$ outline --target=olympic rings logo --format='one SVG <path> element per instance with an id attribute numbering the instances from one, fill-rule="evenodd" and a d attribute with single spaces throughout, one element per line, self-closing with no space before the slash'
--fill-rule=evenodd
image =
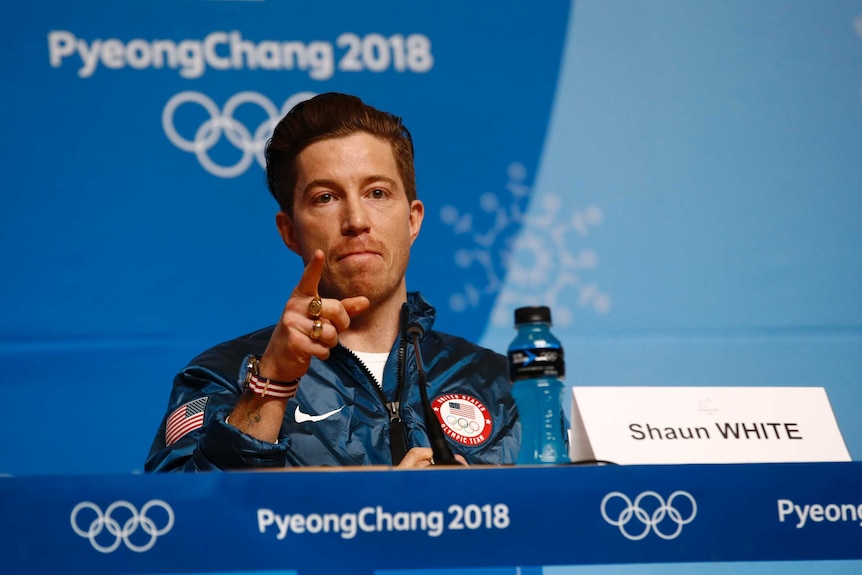
<path id="1" fill-rule="evenodd" d="M 619 492 L 608 493 L 603 499 L 601 505 L 602 517 L 610 524 L 619 527 L 621 533 L 630 540 L 640 540 L 647 536 L 651 530 L 662 539 L 669 540 L 676 538 L 681 532 L 683 526 L 693 521 L 697 512 L 696 502 L 692 495 L 684 491 L 678 490 L 671 494 L 666 503 L 658 493 L 651 491 L 642 492 L 633 502 L 624 494 Z M 621 499 L 625 506 L 614 519 L 608 514 L 608 503 L 617 498 Z M 673 505 L 678 498 L 688 499 L 691 510 L 684 519 L 682 512 Z M 643 525 L 643 529 L 638 532 L 632 533 L 626 528 L 632 519 Z M 648 505 L 646 510 L 642 505 L 647 499 L 655 501 L 655 505 Z M 668 523 L 676 526 L 668 532 Z"/>
<path id="2" fill-rule="evenodd" d="M 279 110 L 267 97 L 253 91 L 244 91 L 236 94 L 227 101 L 222 110 L 205 94 L 193 91 L 184 91 L 173 96 L 165 105 L 162 115 L 162 126 L 168 138 L 175 146 L 184 151 L 194 153 L 203 168 L 213 175 L 223 178 L 233 178 L 245 173 L 255 158 L 261 167 L 265 167 L 265 146 L 279 120 L 297 104 L 314 96 L 313 92 L 300 92 L 287 99 Z M 192 139 L 184 138 L 176 128 L 175 117 L 178 109 L 185 104 L 195 104 L 203 108 L 209 116 L 196 130 Z M 231 165 L 223 166 L 210 158 L 210 152 L 223 137 L 242 153 L 239 160 Z M 244 104 L 254 104 L 264 111 L 266 119 L 252 131 L 234 117 L 234 113 Z"/>
<path id="3" fill-rule="evenodd" d="M 77 504 L 71 513 L 70 519 L 71 525 L 76 534 L 89 540 L 94 549 L 102 553 L 110 553 L 114 551 L 123 543 L 133 552 L 144 552 L 152 548 L 158 537 L 167 533 L 171 530 L 174 524 L 174 513 L 170 505 L 161 500 L 151 500 L 144 505 L 139 512 L 129 501 L 117 501 L 108 506 L 104 512 L 94 503 L 86 501 Z M 162 527 L 157 527 L 155 521 L 147 515 L 155 507 L 161 507 L 167 515 L 166 524 Z M 80 526 L 78 519 L 79 513 L 86 508 L 95 512 L 95 517 L 89 525 Z M 138 526 L 148 537 L 141 543 L 133 542 L 129 537 L 138 530 Z M 107 544 L 97 541 L 97 537 L 101 534 L 104 529 L 115 539 Z M 115 517 L 115 513 L 120 509 L 128 511 L 118 514 L 124 518 L 128 513 L 129 517 L 121 524 Z"/>
<path id="4" fill-rule="evenodd" d="M 474 433 L 478 433 L 480 429 L 479 424 L 475 421 L 469 420 L 464 417 L 457 417 L 451 413 L 445 418 L 448 425 L 457 431 Z"/>

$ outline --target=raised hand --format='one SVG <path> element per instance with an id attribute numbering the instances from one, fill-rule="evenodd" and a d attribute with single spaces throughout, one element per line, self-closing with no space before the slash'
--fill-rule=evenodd
<path id="1" fill-rule="evenodd" d="M 300 378 L 307 372 L 312 357 L 326 359 L 338 341 L 338 335 L 349 327 L 351 318 L 365 311 L 370 305 L 368 298 L 361 296 L 346 298 L 342 300 L 318 297 L 318 288 L 324 266 L 324 253 L 318 249 L 305 269 L 301 278 L 286 304 L 258 366 L 260 376 L 281 382 L 291 382 Z M 229 423 L 246 433 L 265 441 L 276 442 L 288 399 L 269 396 L 262 397 L 253 393 L 244 393 L 228 418 Z"/>
<path id="2" fill-rule="evenodd" d="M 290 381 L 300 378 L 308 369 L 311 357 L 322 359 L 328 358 L 330 351 L 338 342 L 338 334 L 349 327 L 351 318 L 365 311 L 371 303 L 364 295 L 342 299 L 319 298 L 318 288 L 324 265 L 324 253 L 318 249 L 306 267 L 300 280 L 287 303 L 260 362 L 260 374 L 268 378 L 283 381 Z"/>

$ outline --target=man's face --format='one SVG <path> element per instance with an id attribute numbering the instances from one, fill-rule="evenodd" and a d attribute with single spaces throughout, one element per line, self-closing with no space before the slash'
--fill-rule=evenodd
<path id="1" fill-rule="evenodd" d="M 285 243 L 307 263 L 317 248 L 325 253 L 325 266 L 319 289 L 321 296 L 340 298 L 365 295 L 374 303 L 395 295 L 402 297 L 406 292 L 405 275 L 411 246 L 420 229 L 425 209 L 420 201 L 408 202 L 391 145 L 386 141 L 366 133 L 359 132 L 345 137 L 327 139 L 312 144 L 302 151 L 297 159 L 297 183 L 294 191 L 293 218 L 281 212 L 278 217 L 279 228 Z"/>

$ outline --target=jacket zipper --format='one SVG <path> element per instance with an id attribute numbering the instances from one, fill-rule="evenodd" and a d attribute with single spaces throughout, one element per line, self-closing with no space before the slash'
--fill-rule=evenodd
<path id="1" fill-rule="evenodd" d="M 405 373 L 406 339 L 405 330 L 409 314 L 407 304 L 402 305 L 399 333 L 399 342 L 396 361 L 397 382 L 395 396 L 390 402 L 382 388 L 382 382 L 378 382 L 363 361 L 355 353 L 338 343 L 339 347 L 345 350 L 358 362 L 387 411 L 389 417 L 390 437 L 390 450 L 393 464 L 397 465 L 407 452 L 407 440 L 402 417 L 401 402 L 406 378 Z"/>
<path id="2" fill-rule="evenodd" d="M 395 401 L 390 402 L 386 396 L 382 388 L 382 382 L 378 382 L 365 363 L 351 350 L 345 347 L 339 343 L 338 345 L 357 362 L 383 404 L 389 415 L 390 423 L 395 422 L 401 421 L 400 401 Z M 398 369 L 401 370 L 401 359 L 400 361 L 401 350 L 399 349 Z M 402 375 L 399 372 L 399 381 Z"/>

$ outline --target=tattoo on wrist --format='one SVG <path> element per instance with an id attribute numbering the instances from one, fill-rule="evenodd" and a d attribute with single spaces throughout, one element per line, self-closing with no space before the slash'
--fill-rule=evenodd
<path id="1" fill-rule="evenodd" d="M 261 422 L 261 415 L 259 411 L 255 410 L 247 413 L 247 420 L 250 427 L 252 427 Z"/>

